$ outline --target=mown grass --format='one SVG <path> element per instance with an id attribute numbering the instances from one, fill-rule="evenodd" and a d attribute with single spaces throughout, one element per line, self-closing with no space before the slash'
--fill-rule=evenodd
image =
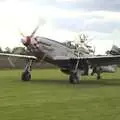
<path id="1" fill-rule="evenodd" d="M 112 74 L 103 74 L 103 79 L 99 81 L 96 80 L 95 76 L 91 77 L 82 77 L 81 83 L 78 85 L 69 84 L 68 80 L 68 76 L 67 76 L 63 74 L 57 69 L 45 69 L 41 70 L 33 70 L 32 73 L 32 78 L 33 80 L 29 82 L 21 82 L 20 77 L 22 70 L 0 70 L 0 120 L 120 120 L 120 68 L 116 73 Z"/>

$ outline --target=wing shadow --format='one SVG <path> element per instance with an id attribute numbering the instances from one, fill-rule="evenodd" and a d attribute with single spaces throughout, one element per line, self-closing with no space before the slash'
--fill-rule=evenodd
<path id="1" fill-rule="evenodd" d="M 40 84 L 38 83 L 47 84 L 68 84 L 70 82 L 67 80 L 54 80 L 56 79 L 52 80 L 45 79 L 43 80 L 38 79 L 34 79 L 29 82 L 33 83 L 38 84 L 36 83 Z"/>
<path id="2" fill-rule="evenodd" d="M 81 79 L 80 84 L 76 84 L 74 85 L 83 86 L 81 85 L 86 86 L 120 86 L 120 79 L 103 79 L 101 80 L 82 80 Z M 31 83 L 38 84 L 70 84 L 68 80 L 54 80 L 56 79 L 52 80 L 45 79 L 43 80 L 38 79 L 34 79 L 30 81 Z"/>

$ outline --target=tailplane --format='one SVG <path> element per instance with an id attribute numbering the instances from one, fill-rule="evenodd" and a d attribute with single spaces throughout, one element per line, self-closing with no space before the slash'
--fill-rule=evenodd
<path id="1" fill-rule="evenodd" d="M 113 45 L 111 51 L 110 49 L 110 54 L 113 55 L 120 55 L 120 48 L 115 45 Z"/>

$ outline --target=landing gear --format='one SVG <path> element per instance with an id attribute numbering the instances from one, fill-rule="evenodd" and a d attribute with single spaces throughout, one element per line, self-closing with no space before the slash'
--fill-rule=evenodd
<path id="1" fill-rule="evenodd" d="M 70 74 L 69 79 L 70 83 L 75 84 L 79 84 L 80 80 L 80 76 L 79 76 L 78 72 L 73 73 L 75 72 L 72 73 Z"/>
<path id="2" fill-rule="evenodd" d="M 99 75 L 97 75 L 97 80 L 101 79 L 101 76 Z"/>
<path id="3" fill-rule="evenodd" d="M 98 67 L 96 68 L 97 80 L 100 80 L 101 78 L 100 73 L 101 75 L 101 67 Z"/>
<path id="4" fill-rule="evenodd" d="M 31 73 L 27 71 L 26 71 L 22 73 L 21 79 L 24 81 L 30 81 L 31 79 Z"/>
<path id="5" fill-rule="evenodd" d="M 101 74 L 100 76 L 101 72 L 101 67 L 97 66 L 98 67 L 94 67 L 92 72 L 91 75 L 93 76 L 95 72 L 97 75 L 97 80 L 100 80 L 101 78 Z"/>
<path id="6" fill-rule="evenodd" d="M 25 69 L 21 76 L 21 80 L 24 81 L 30 81 L 31 79 L 31 75 L 30 71 L 31 71 L 32 60 L 29 60 L 26 65 L 25 68 Z"/>
<path id="7" fill-rule="evenodd" d="M 100 80 L 101 78 L 100 72 L 101 73 L 99 69 L 97 72 L 97 80 Z"/>

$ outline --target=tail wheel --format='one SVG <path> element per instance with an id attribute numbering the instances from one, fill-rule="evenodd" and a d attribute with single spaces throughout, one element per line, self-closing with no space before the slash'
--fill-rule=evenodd
<path id="1" fill-rule="evenodd" d="M 23 72 L 21 78 L 22 81 L 30 81 L 31 80 L 31 76 L 30 72 L 26 71 L 27 72 Z"/>

